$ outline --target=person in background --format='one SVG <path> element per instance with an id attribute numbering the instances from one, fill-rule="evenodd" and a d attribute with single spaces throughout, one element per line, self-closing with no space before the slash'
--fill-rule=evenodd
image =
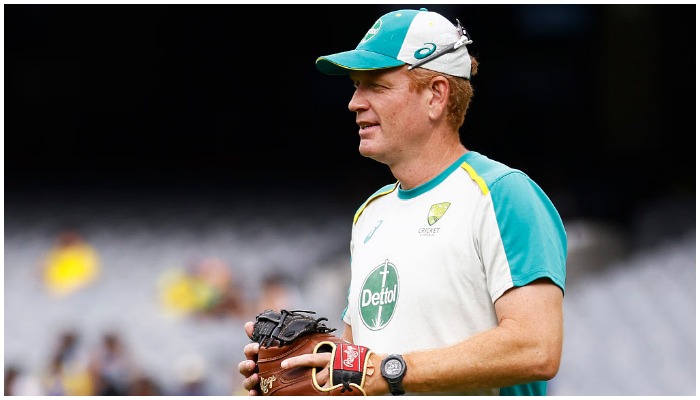
<path id="1" fill-rule="evenodd" d="M 55 243 L 46 256 L 42 265 L 42 276 L 45 288 L 54 297 L 61 298 L 69 295 L 95 282 L 100 272 L 100 261 L 98 251 L 86 241 L 76 230 L 67 229 L 59 233 Z"/>
<path id="2" fill-rule="evenodd" d="M 248 305 L 245 301 L 242 288 L 235 276 L 231 267 L 222 259 L 214 257 L 209 257 L 191 262 L 184 268 L 175 268 L 167 270 L 158 277 L 158 291 L 159 301 L 164 311 L 169 314 L 181 316 L 190 316 L 208 318 L 239 318 L 245 315 L 248 310 Z"/>
<path id="3" fill-rule="evenodd" d="M 14 366 L 10 366 L 5 368 L 4 381 L 4 395 L 8 396 L 17 395 L 16 390 L 17 382 L 20 375 L 20 369 Z"/>
<path id="4" fill-rule="evenodd" d="M 127 394 L 132 377 L 136 368 L 135 364 L 126 348 L 120 335 L 115 331 L 109 331 L 102 334 L 100 345 L 92 354 L 89 367 L 94 380 L 94 394 L 99 396 L 114 395 L 119 396 Z"/>
<path id="5" fill-rule="evenodd" d="M 271 273 L 266 275 L 263 279 L 257 301 L 253 310 L 255 315 L 267 309 L 277 310 L 295 308 L 302 306 L 303 300 L 300 292 L 294 281 L 287 275 L 280 273 Z"/>
<path id="6" fill-rule="evenodd" d="M 191 352 L 179 356 L 175 363 L 175 371 L 178 378 L 177 396 L 208 396 L 207 379 L 207 362 L 203 356 L 195 352 Z"/>
<path id="7" fill-rule="evenodd" d="M 6 396 L 40 396 L 44 395 L 40 383 L 33 375 L 17 365 L 11 364 L 5 367 L 4 394 Z"/>
<path id="8" fill-rule="evenodd" d="M 46 395 L 67 396 L 86 396 L 93 395 L 94 391 L 93 382 L 89 371 L 87 358 L 80 349 L 80 335 L 75 330 L 67 329 L 59 334 L 56 347 L 50 356 L 48 365 L 44 375 L 42 383 L 43 389 Z"/>
<path id="9" fill-rule="evenodd" d="M 127 396 L 159 396 L 163 395 L 163 391 L 157 381 L 147 373 L 139 372 L 134 378 L 129 386 L 129 390 Z"/>
<path id="10" fill-rule="evenodd" d="M 4 396 L 43 396 L 45 395 L 41 387 L 41 382 L 31 373 L 16 365 L 11 365 L 5 366 L 5 389 Z"/>

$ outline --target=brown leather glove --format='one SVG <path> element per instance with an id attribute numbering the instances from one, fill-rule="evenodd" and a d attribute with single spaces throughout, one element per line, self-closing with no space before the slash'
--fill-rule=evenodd
<path id="1" fill-rule="evenodd" d="M 340 395 L 367 395 L 363 389 L 372 351 L 364 346 L 355 345 L 331 334 L 335 329 L 328 328 L 323 322 L 328 318 L 314 318 L 309 315 L 315 312 L 308 311 L 266 310 L 256 317 L 252 339 L 260 344 L 257 363 L 262 395 L 295 396 Z M 331 353 L 331 357 L 329 383 L 322 388 L 317 381 L 317 368 L 303 367 L 282 368 L 280 364 L 284 359 L 304 354 L 323 353 Z"/>

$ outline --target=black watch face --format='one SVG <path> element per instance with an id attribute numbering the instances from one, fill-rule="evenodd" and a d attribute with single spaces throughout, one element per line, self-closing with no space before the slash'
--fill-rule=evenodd
<path id="1" fill-rule="evenodd" d="M 391 359 L 387 361 L 386 362 L 384 366 L 384 372 L 387 377 L 397 377 L 401 374 L 402 370 L 402 365 L 400 361 L 395 359 Z"/>

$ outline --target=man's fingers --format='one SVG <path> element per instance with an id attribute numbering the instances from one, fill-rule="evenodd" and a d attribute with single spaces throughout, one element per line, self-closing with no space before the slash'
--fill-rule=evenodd
<path id="1" fill-rule="evenodd" d="M 259 377 L 257 373 L 257 365 L 255 361 L 257 358 L 259 346 L 258 343 L 250 343 L 244 347 L 244 354 L 247 359 L 239 363 L 238 368 L 240 374 L 247 378 L 243 382 L 244 388 L 249 391 L 249 395 L 257 395 L 257 390 L 259 383 Z"/>
<path id="2" fill-rule="evenodd" d="M 325 367 L 329 362 L 331 358 L 331 353 L 318 353 L 314 354 L 306 354 L 294 357 L 291 357 L 281 362 L 281 367 L 283 368 L 300 367 L 298 366 L 307 367 Z"/>
<path id="3" fill-rule="evenodd" d="M 245 377 L 242 383 L 243 387 L 247 390 L 249 395 L 252 396 L 260 395 L 259 388 L 260 379 L 257 373 L 257 363 L 259 348 L 257 341 L 244 346 L 243 352 L 247 360 L 241 361 L 238 365 L 239 373 Z M 245 331 L 248 337 L 252 339 L 254 324 L 252 321 L 247 321 L 244 326 Z"/>
<path id="4" fill-rule="evenodd" d="M 243 385 L 245 389 L 252 393 L 253 391 L 257 392 L 257 388 L 259 387 L 259 377 L 257 373 L 251 375 L 243 381 Z"/>
<path id="5" fill-rule="evenodd" d="M 247 322 L 246 322 L 244 327 L 245 329 L 245 331 L 248 336 L 248 337 L 252 339 L 254 323 L 255 322 L 249 321 Z"/>
<path id="6" fill-rule="evenodd" d="M 252 360 L 256 362 L 258 354 L 259 350 L 259 344 L 256 342 L 255 342 L 247 344 L 244 348 L 244 354 L 248 360 Z"/>
<path id="7" fill-rule="evenodd" d="M 317 383 L 318 381 L 319 386 L 323 387 L 325 386 L 329 379 L 330 374 L 328 368 L 322 368 L 324 369 L 318 371 L 316 375 Z"/>
<path id="8" fill-rule="evenodd" d="M 240 362 L 238 366 L 239 372 L 242 375 L 247 378 L 248 377 L 252 374 L 256 372 L 257 372 L 257 366 L 255 362 L 251 360 L 246 360 L 241 362 Z"/>

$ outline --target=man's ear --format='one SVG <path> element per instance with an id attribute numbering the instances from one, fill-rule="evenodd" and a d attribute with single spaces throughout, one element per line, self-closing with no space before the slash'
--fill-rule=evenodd
<path id="1" fill-rule="evenodd" d="M 436 76 L 431 79 L 428 89 L 429 88 L 431 95 L 429 102 L 430 112 L 430 118 L 438 118 L 442 113 L 446 111 L 450 92 L 449 80 L 442 76 Z"/>

